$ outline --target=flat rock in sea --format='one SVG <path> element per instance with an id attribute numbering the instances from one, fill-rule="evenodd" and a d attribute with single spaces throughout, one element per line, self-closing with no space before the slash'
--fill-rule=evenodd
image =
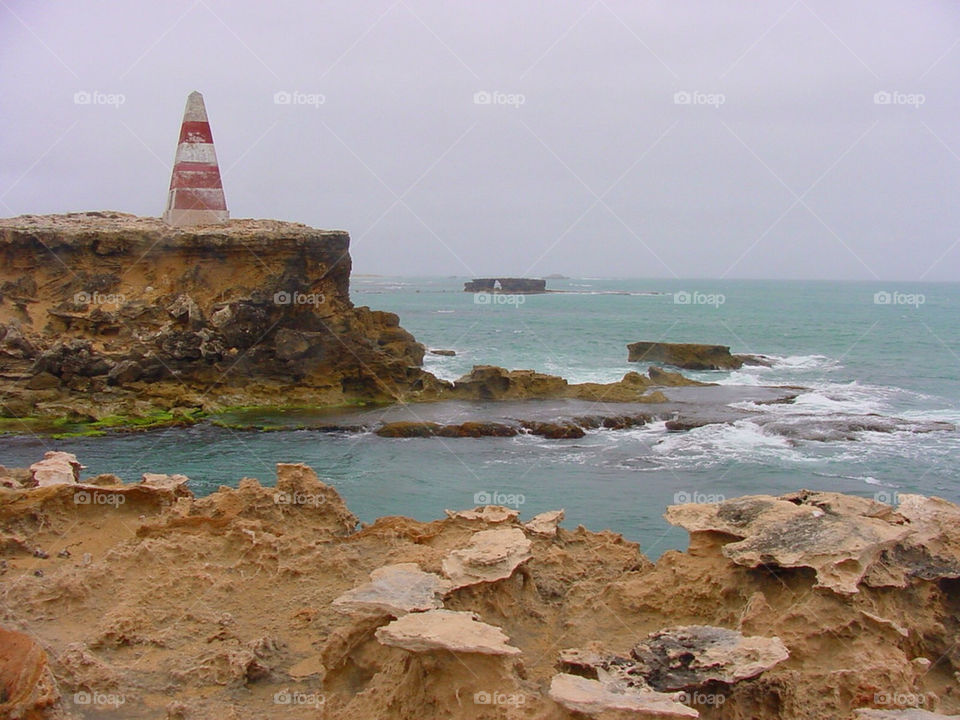
<path id="1" fill-rule="evenodd" d="M 79 474 L 82 466 L 74 454 L 58 451 L 49 451 L 44 454 L 44 459 L 29 466 L 33 482 L 38 487 L 43 487 L 62 484 L 71 484 L 79 482 Z"/>
<path id="2" fill-rule="evenodd" d="M 496 505 L 488 505 L 484 506 L 479 506 L 471 510 L 454 511 L 447 509 L 444 511 L 447 516 L 452 519 L 476 520 L 488 523 L 495 524 L 512 521 L 519 517 L 519 511 L 502 506 Z"/>
<path id="3" fill-rule="evenodd" d="M 550 698 L 568 710 L 590 716 L 597 716 L 608 712 L 635 713 L 634 717 L 687 718 L 696 718 L 700 716 L 698 711 L 679 702 L 679 693 L 666 694 L 647 689 L 633 689 L 619 690 L 604 682 L 561 672 L 552 678 L 549 693 Z"/>
<path id="4" fill-rule="evenodd" d="M 549 537 L 556 537 L 559 525 L 565 515 L 564 510 L 560 510 L 543 512 L 533 517 L 531 520 L 524 524 L 524 528 L 532 533 Z"/>
<path id="5" fill-rule="evenodd" d="M 737 564 L 753 567 L 773 565 L 786 568 L 807 567 L 816 570 L 817 586 L 848 594 L 855 593 L 868 570 L 886 551 L 892 551 L 911 534 L 910 526 L 888 506 L 868 499 L 828 492 L 803 491 L 779 497 L 760 495 L 743 497 L 715 504 L 682 504 L 668 507 L 665 517 L 671 523 L 687 529 L 691 534 L 706 533 L 722 539 L 735 539 L 723 545 L 722 554 Z"/>
<path id="6" fill-rule="evenodd" d="M 499 627 L 481 622 L 475 613 L 438 609 L 420 613 L 408 614 L 378 629 L 375 634 L 378 641 L 382 644 L 401 648 L 414 652 L 427 652 L 439 650 L 448 650 L 455 653 L 475 653 L 491 655 L 520 655 L 522 650 L 507 644 L 508 638 Z"/>
<path id="7" fill-rule="evenodd" d="M 451 551 L 442 563 L 443 570 L 451 582 L 451 590 L 481 583 L 494 582 L 511 576 L 516 568 L 531 557 L 531 542 L 520 528 L 502 528 L 475 532 L 468 546 L 462 549 Z"/>
<path id="8" fill-rule="evenodd" d="M 419 612 L 442 608 L 442 600 L 440 596 L 448 590 L 449 583 L 438 575 L 425 572 L 415 563 L 399 563 L 378 568 L 370 574 L 370 582 L 348 591 L 335 599 L 332 604 L 345 609 L 387 614 L 397 617 L 413 612 Z"/>
<path id="9" fill-rule="evenodd" d="M 636 645 L 631 654 L 638 664 L 638 670 L 653 688 L 662 691 L 693 689 L 713 681 L 728 684 L 751 678 L 788 659 L 790 653 L 778 637 L 745 636 L 736 630 L 704 625 L 671 627 L 654 633 Z"/>

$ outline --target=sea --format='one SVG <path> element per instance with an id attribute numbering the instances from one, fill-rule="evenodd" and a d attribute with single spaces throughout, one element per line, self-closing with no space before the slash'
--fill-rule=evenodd
<path id="1" fill-rule="evenodd" d="M 669 526 L 662 516 L 668 505 L 688 501 L 714 502 L 747 494 L 776 495 L 802 489 L 841 491 L 892 503 L 903 493 L 922 493 L 960 502 L 960 283 L 929 283 L 638 279 L 589 277 L 548 279 L 549 294 L 479 296 L 463 291 L 464 277 L 389 277 L 360 275 L 350 280 L 353 303 L 398 313 L 402 325 L 430 349 L 454 350 L 455 356 L 426 355 L 425 368 L 450 381 L 482 364 L 559 374 L 571 382 L 612 382 L 647 365 L 627 362 L 627 344 L 636 341 L 691 342 L 729 345 L 733 352 L 767 355 L 771 366 L 748 366 L 736 371 L 684 372 L 694 378 L 730 387 L 729 405 L 746 412 L 737 420 L 671 433 L 663 419 L 627 430 L 594 429 L 581 439 L 550 440 L 539 437 L 387 439 L 368 432 L 250 431 L 222 428 L 208 424 L 94 438 L 54 439 L 19 436 L 0 438 L 0 464 L 25 467 L 51 448 L 75 453 L 91 475 L 108 471 L 134 482 L 145 472 L 187 474 L 194 492 L 202 495 L 250 476 L 272 485 L 277 462 L 306 462 L 339 491 L 363 523 L 385 515 L 407 515 L 426 522 L 489 500 L 517 508 L 523 520 L 545 510 L 564 509 L 564 526 L 619 532 L 652 558 L 687 545 L 687 532 Z M 765 404 L 738 397 L 739 391 L 758 386 L 794 386 L 794 402 Z"/>

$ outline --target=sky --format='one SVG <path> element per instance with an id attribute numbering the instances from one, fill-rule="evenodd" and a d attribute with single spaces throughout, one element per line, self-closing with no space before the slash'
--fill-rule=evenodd
<path id="1" fill-rule="evenodd" d="M 362 0 L 307 1 L 197 0 L 90 2 L 0 1 L 0 216 L 109 209 L 157 217 L 163 212 L 184 103 L 190 90 L 204 93 L 231 216 L 281 219 L 350 231 L 355 273 L 485 276 L 597 276 L 955 281 L 960 275 L 960 5 L 953 0 L 828 0 L 593 2 Z"/>

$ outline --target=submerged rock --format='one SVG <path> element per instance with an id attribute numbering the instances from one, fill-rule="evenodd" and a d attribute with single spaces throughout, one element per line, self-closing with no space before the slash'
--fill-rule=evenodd
<path id="1" fill-rule="evenodd" d="M 445 650 L 455 653 L 476 653 L 490 655 L 520 655 L 522 650 L 507 644 L 509 639 L 500 628 L 481 622 L 475 613 L 439 609 L 421 613 L 408 614 L 378 629 L 375 634 L 378 641 L 383 644 L 401 648 L 415 653 Z"/>

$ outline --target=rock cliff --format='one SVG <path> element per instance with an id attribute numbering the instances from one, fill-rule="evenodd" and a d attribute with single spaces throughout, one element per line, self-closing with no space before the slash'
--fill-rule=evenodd
<path id="1" fill-rule="evenodd" d="M 159 409 L 208 410 L 226 406 L 293 404 L 330 405 L 360 400 L 391 401 L 436 380 L 419 369 L 425 348 L 400 326 L 397 315 L 353 306 L 349 296 L 350 258 L 347 232 L 316 230 L 300 224 L 257 220 L 234 220 L 224 225 L 174 229 L 156 220 L 109 211 L 51 216 L 24 216 L 0 221 L 0 401 L 5 416 L 73 416 L 146 415 Z"/>

